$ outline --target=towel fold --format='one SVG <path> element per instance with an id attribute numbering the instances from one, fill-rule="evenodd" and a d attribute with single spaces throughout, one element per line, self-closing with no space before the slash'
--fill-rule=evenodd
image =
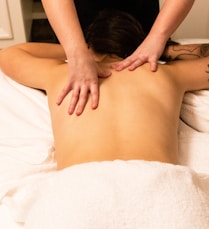
<path id="1" fill-rule="evenodd" d="M 187 167 L 156 162 L 138 161 L 115 161 L 109 162 L 88 163 L 74 166 L 61 171 L 46 179 L 39 188 L 41 191 L 38 196 L 35 193 L 36 202 L 29 208 L 24 211 L 30 214 L 26 218 L 25 229 L 55 229 L 59 228 L 66 229 L 72 228 L 81 229 L 91 228 L 92 229 L 113 229 L 120 228 L 135 229 L 160 228 L 164 229 L 171 228 L 185 229 L 186 228 L 195 229 L 199 228 L 204 229 L 208 228 L 209 222 L 209 176 L 198 175 Z"/>

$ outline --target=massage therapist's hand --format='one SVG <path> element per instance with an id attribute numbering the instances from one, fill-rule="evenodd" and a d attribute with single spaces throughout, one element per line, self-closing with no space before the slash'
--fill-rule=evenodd
<path id="1" fill-rule="evenodd" d="M 91 100 L 91 105 L 92 109 L 96 109 L 98 105 L 99 99 L 98 77 L 107 77 L 111 75 L 111 72 L 105 72 L 99 68 L 99 67 L 93 59 L 91 54 L 82 52 L 82 53 L 75 55 L 68 60 L 69 80 L 63 89 L 57 101 L 57 104 L 60 105 L 69 92 L 72 91 L 69 107 L 68 113 L 73 114 L 74 112 L 78 115 L 82 114 L 88 99 L 90 92 Z"/>
<path id="2" fill-rule="evenodd" d="M 147 37 L 135 51 L 129 56 L 123 60 L 117 63 L 112 66 L 116 71 L 120 71 L 126 68 L 131 71 L 144 64 L 145 63 L 149 63 L 150 65 L 150 70 L 154 72 L 155 71 L 157 71 L 157 62 L 161 56 L 163 52 L 165 47 L 165 43 L 161 41 L 161 42 L 157 39 L 155 39 Z"/>

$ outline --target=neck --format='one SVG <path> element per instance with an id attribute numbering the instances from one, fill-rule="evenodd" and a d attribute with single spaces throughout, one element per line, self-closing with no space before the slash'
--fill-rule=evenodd
<path id="1" fill-rule="evenodd" d="M 121 60 L 122 60 L 122 59 L 114 55 L 103 55 L 103 57 L 98 59 L 99 58 L 95 59 L 95 60 L 99 66 L 106 70 L 110 70 L 112 68 L 112 64 L 113 64 Z"/>

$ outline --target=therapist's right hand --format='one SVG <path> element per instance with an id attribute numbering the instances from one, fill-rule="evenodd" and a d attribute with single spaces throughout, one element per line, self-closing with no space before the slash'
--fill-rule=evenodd
<path id="1" fill-rule="evenodd" d="M 68 112 L 70 115 L 74 113 L 77 115 L 81 115 L 84 110 L 86 104 L 88 100 L 89 94 L 91 98 L 91 108 L 96 109 L 98 105 L 99 101 L 99 96 L 98 77 L 108 77 L 111 75 L 111 71 L 105 71 L 99 67 L 97 63 L 94 60 L 91 54 L 87 52 L 88 53 L 81 53 L 75 56 L 70 57 L 68 60 L 68 75 L 69 73 L 68 81 L 58 97 L 57 104 L 60 105 L 67 95 L 68 93 L 72 91 L 71 96 Z"/>

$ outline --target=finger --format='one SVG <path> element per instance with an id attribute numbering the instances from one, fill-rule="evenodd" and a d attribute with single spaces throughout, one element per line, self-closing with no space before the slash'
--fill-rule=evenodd
<path id="1" fill-rule="evenodd" d="M 91 105 L 92 109 L 96 109 L 98 107 L 99 99 L 99 89 L 98 84 L 95 84 L 91 86 L 91 92 L 90 90 L 91 96 Z"/>
<path id="2" fill-rule="evenodd" d="M 72 90 L 71 86 L 67 85 L 69 86 L 65 86 L 62 90 L 61 93 L 58 98 L 56 102 L 58 106 L 59 105 L 60 105 L 69 92 Z"/>
<path id="3" fill-rule="evenodd" d="M 158 61 L 153 61 L 151 62 L 150 63 L 150 70 L 153 72 L 157 71 L 157 65 L 158 67 L 157 62 Z"/>
<path id="4" fill-rule="evenodd" d="M 132 71 L 136 69 L 137 67 L 141 66 L 145 63 L 148 62 L 144 59 L 138 59 L 134 61 L 128 68 L 128 70 Z"/>
<path id="5" fill-rule="evenodd" d="M 84 110 L 85 107 L 88 100 L 89 93 L 88 92 L 88 88 L 86 87 L 82 87 L 82 90 L 80 92 L 79 97 L 77 102 L 76 115 L 81 115 Z"/>
<path id="6" fill-rule="evenodd" d="M 79 100 L 77 104 L 76 115 L 81 115 L 83 112 L 85 107 L 88 100 L 89 94 L 89 89 L 87 87 L 83 87 L 81 91 L 79 96 Z M 99 97 L 99 92 L 98 85 L 94 83 L 91 87 L 90 89 L 91 99 L 91 107 L 92 109 L 96 109 L 98 107 Z"/>
<path id="7" fill-rule="evenodd" d="M 120 71 L 126 68 L 132 64 L 134 60 L 129 58 L 124 59 L 123 61 L 119 62 L 114 65 L 111 66 L 117 71 Z"/>
<path id="8" fill-rule="evenodd" d="M 74 88 L 73 91 L 73 93 L 72 93 L 69 107 L 68 112 L 70 115 L 74 113 L 77 103 L 78 103 L 80 90 L 79 88 Z"/>

